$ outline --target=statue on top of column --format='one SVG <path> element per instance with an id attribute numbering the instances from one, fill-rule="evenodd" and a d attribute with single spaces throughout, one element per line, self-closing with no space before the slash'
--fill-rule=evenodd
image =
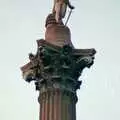
<path id="1" fill-rule="evenodd" d="M 61 23 L 63 18 L 65 17 L 67 6 L 72 10 L 73 8 L 74 10 L 74 6 L 71 5 L 69 1 L 70 0 L 54 0 L 54 4 L 52 13 L 55 14 L 55 18 L 57 23 Z"/>

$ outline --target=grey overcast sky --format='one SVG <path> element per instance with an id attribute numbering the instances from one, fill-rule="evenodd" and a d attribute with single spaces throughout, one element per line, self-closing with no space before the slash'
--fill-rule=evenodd
<path id="1" fill-rule="evenodd" d="M 80 79 L 83 80 L 83 83 L 80 90 L 78 90 L 78 94 L 79 100 L 77 104 L 77 120 L 120 120 L 120 56 L 120 0 L 71 0 L 71 2 L 76 8 L 73 12 L 69 21 L 68 25 L 71 29 L 72 37 L 72 42 L 76 48 L 95 48 L 97 51 L 95 62 L 93 66 L 89 69 L 85 69 Z M 20 67 L 28 62 L 28 53 L 32 52 L 35 53 L 37 48 L 36 41 L 37 39 L 44 38 L 44 34 L 45 30 L 44 24 L 46 16 L 51 12 L 53 0 L 0 0 L 0 64 L 0 120 L 38 120 L 39 116 L 39 105 L 37 101 L 38 94 L 39 93 L 35 91 L 35 87 L 33 83 L 29 84 L 24 81 L 21 74 Z"/>

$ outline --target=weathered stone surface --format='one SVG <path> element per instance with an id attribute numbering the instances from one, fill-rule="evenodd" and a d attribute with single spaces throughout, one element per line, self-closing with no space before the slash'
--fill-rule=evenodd
<path id="1" fill-rule="evenodd" d="M 63 25 L 60 25 L 56 24 L 54 25 L 49 26 L 46 30 L 45 37 L 45 39 L 46 41 L 51 43 L 52 44 L 59 46 L 64 46 L 66 44 L 70 44 L 68 45 L 73 46 L 71 42 L 71 36 L 69 28 Z"/>
<path id="2" fill-rule="evenodd" d="M 70 46 L 68 45 L 62 46 L 64 47 L 59 47 L 49 43 L 43 40 L 39 40 L 38 42 L 37 40 L 38 45 L 38 49 L 36 55 L 33 55 L 31 59 L 30 57 L 30 63 L 29 63 L 21 68 L 22 72 L 23 70 L 23 75 L 25 79 L 25 80 L 29 82 L 33 80 L 35 81 L 36 89 L 41 91 L 41 90 L 43 91 L 45 87 L 52 88 L 56 88 L 56 85 L 58 88 L 62 88 L 75 93 L 78 88 L 79 90 L 81 83 L 81 81 L 78 81 L 78 79 L 82 72 L 85 67 L 87 67 L 89 68 L 93 63 L 95 51 L 94 49 L 87 50 L 87 49 L 84 50 L 74 49 Z"/>
<path id="3" fill-rule="evenodd" d="M 93 49 L 75 49 L 69 45 L 59 46 L 46 41 L 42 39 L 37 41 L 38 49 L 37 48 L 37 53 L 35 55 L 31 54 L 29 54 L 29 56 L 30 62 L 22 67 L 21 68 L 21 69 L 23 73 L 23 78 L 28 82 L 34 81 L 35 82 L 36 90 L 39 90 L 39 96 L 38 101 L 40 104 L 40 120 L 76 120 L 76 103 L 78 99 L 77 96 L 76 90 L 80 88 L 81 83 L 83 82 L 78 80 L 78 79 L 82 72 L 85 67 L 89 67 L 93 64 L 95 52 L 97 52 Z"/>
<path id="4" fill-rule="evenodd" d="M 45 39 L 46 41 L 54 45 L 62 47 L 65 45 L 71 45 L 69 46 L 73 47 L 71 40 L 71 34 L 69 28 L 62 23 L 61 24 L 59 23 L 60 24 L 56 23 L 56 22 L 53 14 L 52 14 L 48 15 L 48 16 L 46 20 L 46 26 Z"/>
<path id="5" fill-rule="evenodd" d="M 93 64 L 94 60 L 94 56 L 96 52 L 94 49 L 75 49 L 72 44 L 71 39 L 71 34 L 69 29 L 66 25 L 63 24 L 62 19 L 59 13 L 63 11 L 61 11 L 66 9 L 60 8 L 60 11 L 54 11 L 53 13 L 48 15 L 45 25 L 46 29 L 45 35 L 45 39 L 37 40 L 37 47 L 38 45 L 37 51 L 35 55 L 31 53 L 29 55 L 30 62 L 25 65 L 21 68 L 24 80 L 28 82 L 34 81 L 36 88 L 39 92 L 39 96 L 38 101 L 40 104 L 40 119 L 38 120 L 76 120 L 76 103 L 78 99 L 77 96 L 77 90 L 78 88 L 79 90 L 82 83 L 83 82 L 78 80 L 84 68 L 88 68 Z M 66 4 L 70 7 L 69 0 L 68 0 Z M 69 16 L 72 13 L 70 12 Z M 73 8 L 71 5 L 71 9 Z M 64 12 L 65 15 L 65 11 Z"/>

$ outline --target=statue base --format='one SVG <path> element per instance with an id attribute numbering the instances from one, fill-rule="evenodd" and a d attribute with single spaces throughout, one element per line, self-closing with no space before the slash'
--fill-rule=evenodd
<path id="1" fill-rule="evenodd" d="M 69 45 L 69 46 L 73 47 L 71 40 L 71 36 L 70 29 L 66 26 L 62 23 L 64 22 L 58 23 L 56 22 L 54 14 L 49 14 L 46 20 L 46 26 L 45 39 L 46 41 L 54 45 L 59 46 L 61 47 L 65 45 Z"/>

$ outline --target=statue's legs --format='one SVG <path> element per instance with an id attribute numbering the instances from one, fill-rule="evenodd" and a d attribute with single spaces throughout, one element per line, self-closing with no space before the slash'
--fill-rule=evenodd
<path id="1" fill-rule="evenodd" d="M 63 20 L 61 19 L 65 17 L 65 16 L 67 5 L 65 3 L 61 4 L 62 3 L 57 2 L 55 6 L 55 12 L 56 10 L 55 16 L 56 22 L 59 23 Z"/>
<path id="2" fill-rule="evenodd" d="M 61 6 L 61 12 L 60 13 L 62 18 L 64 18 L 66 13 L 67 6 L 64 2 Z"/>

